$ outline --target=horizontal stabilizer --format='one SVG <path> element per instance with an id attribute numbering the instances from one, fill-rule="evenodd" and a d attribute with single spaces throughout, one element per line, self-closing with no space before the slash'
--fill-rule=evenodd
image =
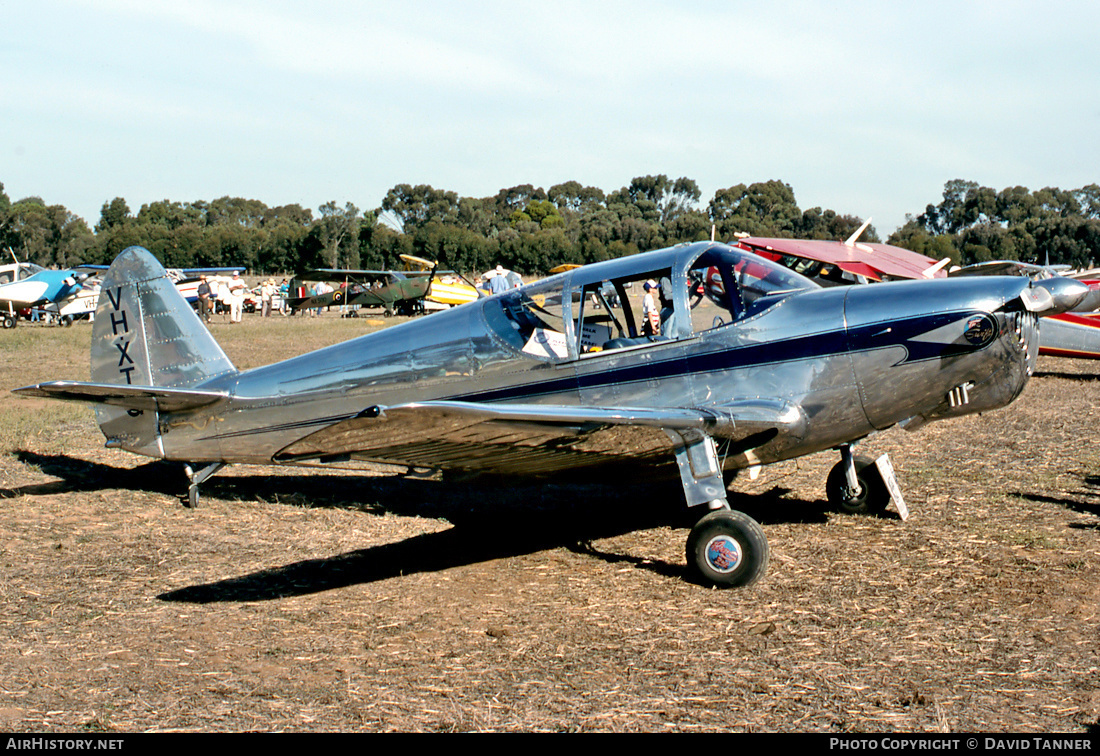
<path id="1" fill-rule="evenodd" d="M 124 408 L 147 411 L 174 412 L 202 407 L 218 402 L 229 395 L 225 392 L 192 390 L 160 387 L 67 381 L 55 381 L 15 389 L 13 393 L 28 396 L 111 405 Z"/>

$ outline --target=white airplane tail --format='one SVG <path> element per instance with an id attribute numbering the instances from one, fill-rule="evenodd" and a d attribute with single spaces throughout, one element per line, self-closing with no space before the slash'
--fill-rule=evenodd
<path id="1" fill-rule="evenodd" d="M 169 401 L 207 403 L 202 392 L 186 390 L 220 375 L 237 373 L 235 368 L 192 308 L 178 292 L 162 266 L 146 249 L 134 246 L 121 251 L 103 277 L 94 323 L 91 350 L 91 383 L 103 387 L 114 385 L 125 386 L 111 402 L 96 404 L 97 420 L 109 444 L 152 456 L 163 456 L 164 452 L 158 426 L 158 415 Z"/>

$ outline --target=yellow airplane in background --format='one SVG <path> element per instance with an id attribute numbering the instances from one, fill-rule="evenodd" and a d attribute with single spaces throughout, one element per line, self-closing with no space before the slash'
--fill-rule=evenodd
<path id="1" fill-rule="evenodd" d="M 432 280 L 430 288 L 424 299 L 426 304 L 433 303 L 439 306 L 449 307 L 474 301 L 479 297 L 477 289 L 471 285 L 463 281 L 456 275 L 450 272 L 437 273 L 437 277 Z M 433 270 L 437 263 L 415 256 L 403 254 L 399 256 L 406 264 L 406 270 Z"/>

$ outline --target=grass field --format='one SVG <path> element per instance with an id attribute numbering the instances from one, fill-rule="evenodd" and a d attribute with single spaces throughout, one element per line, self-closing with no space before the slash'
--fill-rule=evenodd
<path id="1" fill-rule="evenodd" d="M 0 597 L 0 728 L 15 731 L 533 731 L 1096 732 L 1100 724 L 1100 460 L 1094 440 L 1100 408 L 1100 384 L 1094 363 L 1045 359 L 1019 401 L 1006 410 L 927 426 L 915 435 L 892 429 L 865 442 L 864 454 L 890 453 L 913 514 L 907 522 L 824 513 L 824 478 L 835 460 L 830 453 L 773 466 L 730 498 L 761 521 L 773 549 L 769 575 L 749 591 L 711 591 L 684 580 L 685 519 L 678 491 L 609 480 L 605 485 L 521 480 L 462 484 L 306 468 L 232 467 L 205 483 L 199 510 L 181 507 L 187 484 L 180 467 L 106 449 L 88 407 L 11 396 L 6 390 L 43 380 L 87 378 L 89 327 L 23 327 L 0 334 L 4 397 L 0 400 Z M 237 367 L 250 368 L 380 328 L 383 321 L 328 316 L 319 319 L 246 316 L 244 324 L 213 323 L 213 332 Z"/>

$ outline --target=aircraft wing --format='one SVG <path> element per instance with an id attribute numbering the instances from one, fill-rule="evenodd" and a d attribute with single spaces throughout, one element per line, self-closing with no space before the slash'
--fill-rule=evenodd
<path id="1" fill-rule="evenodd" d="M 1069 270 L 1068 265 L 1044 266 L 1012 260 L 1001 260 L 973 264 L 951 271 L 949 275 L 954 277 L 959 276 L 984 275 L 993 276 L 1007 276 L 1014 275 L 1030 277 L 1042 277 Z"/>
<path id="2" fill-rule="evenodd" d="M 779 436 L 800 437 L 805 431 L 806 416 L 799 407 L 781 400 L 752 399 L 718 407 L 696 408 L 601 407 L 522 404 L 489 404 L 458 401 L 437 401 L 368 408 L 353 418 L 341 420 L 286 447 L 275 456 L 275 461 L 335 458 L 351 458 L 418 466 L 503 473 L 542 473 L 609 462 L 651 458 L 671 462 L 673 449 L 704 434 L 735 443 L 758 438 L 762 444 Z"/>
<path id="3" fill-rule="evenodd" d="M 428 271 L 436 267 L 437 263 L 426 259 L 406 254 L 398 255 L 406 264 L 411 269 L 418 269 Z"/>
<path id="4" fill-rule="evenodd" d="M 946 275 L 935 268 L 937 261 L 915 252 L 888 244 L 855 242 L 848 244 L 844 242 L 833 241 L 747 237 L 738 241 L 738 247 L 775 259 L 782 256 L 796 257 L 834 265 L 847 272 L 875 280 L 886 278 L 919 279 Z"/>
<path id="5" fill-rule="evenodd" d="M 175 282 L 179 282 L 185 280 L 196 279 L 203 275 L 213 276 L 226 275 L 230 275 L 235 272 L 243 274 L 247 269 L 242 266 L 234 267 L 210 267 L 188 268 L 170 268 L 165 270 L 169 278 Z M 89 269 L 106 270 L 109 266 L 82 266 Z"/>
<path id="6" fill-rule="evenodd" d="M 366 281 L 387 280 L 402 277 L 403 273 L 387 270 L 365 269 L 311 269 L 299 273 L 295 277 L 302 280 L 317 281 L 343 280 L 347 278 Z"/>
<path id="7" fill-rule="evenodd" d="M 228 394 L 224 392 L 205 391 L 159 387 L 68 381 L 55 381 L 15 389 L 13 393 L 28 396 L 111 405 L 129 409 L 172 412 L 203 407 L 227 398 Z"/>

